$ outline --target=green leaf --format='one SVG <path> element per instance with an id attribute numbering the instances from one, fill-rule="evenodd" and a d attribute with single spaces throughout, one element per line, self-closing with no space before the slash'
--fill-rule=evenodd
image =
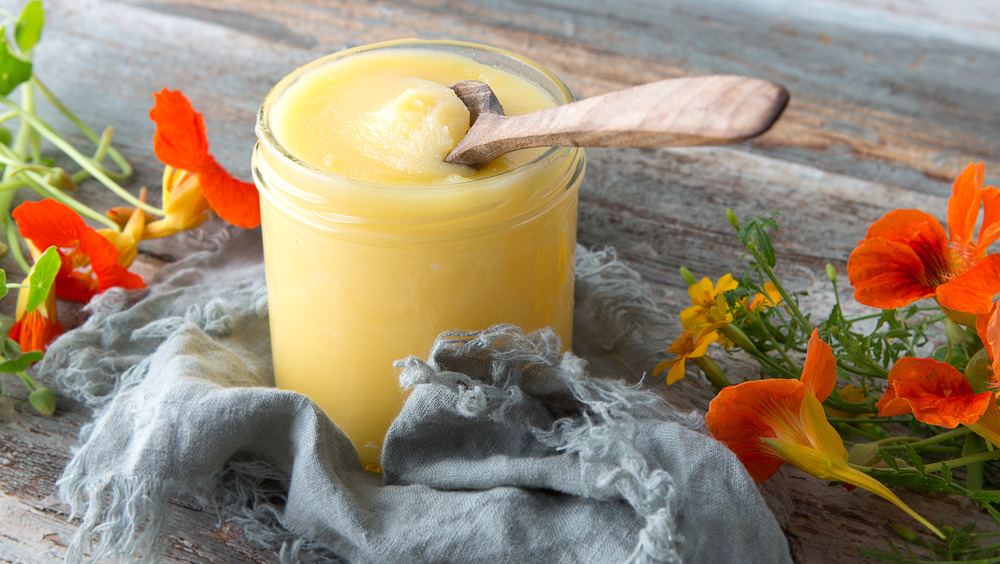
<path id="1" fill-rule="evenodd" d="M 8 360 L 0 364 L 0 372 L 5 373 L 14 373 L 21 372 L 28 368 L 31 364 L 40 360 L 44 357 L 42 351 L 29 351 L 14 359 Z"/>
<path id="2" fill-rule="evenodd" d="M 6 284 L 6 274 L 4 270 L 0 269 L 0 298 L 4 297 L 8 292 Z"/>
<path id="3" fill-rule="evenodd" d="M 946 484 L 951 484 L 953 481 L 953 476 L 950 468 L 943 460 L 940 464 L 941 468 L 941 474 L 943 479 L 945 480 Z"/>
<path id="4" fill-rule="evenodd" d="M 25 5 L 17 22 L 15 29 L 15 39 L 18 46 L 22 52 L 30 50 L 37 44 L 40 39 L 44 22 L 44 11 L 41 0 L 33 0 Z"/>
<path id="5" fill-rule="evenodd" d="M 776 221 L 768 217 L 761 215 L 748 220 L 740 226 L 737 232 L 737 237 L 748 250 L 757 251 L 766 267 L 773 268 L 776 264 L 776 253 L 770 237 L 767 233 L 767 229 L 778 230 L 778 225 Z"/>
<path id="6" fill-rule="evenodd" d="M 17 86 L 31 78 L 32 74 L 32 63 L 21 59 L 10 50 L 10 46 L 6 38 L 4 29 L 0 27 L 0 94 L 5 96 L 11 93 Z"/>
<path id="7" fill-rule="evenodd" d="M 31 270 L 29 277 L 29 291 L 25 307 L 25 312 L 31 312 L 47 298 L 61 265 L 61 261 L 56 247 L 50 245 L 36 261 Z"/>
<path id="8" fill-rule="evenodd" d="M 879 457 L 890 467 L 895 470 L 899 470 L 899 466 L 895 458 L 887 451 L 881 448 L 878 452 Z"/>
<path id="9" fill-rule="evenodd" d="M 921 458 L 914 449 L 909 443 L 905 444 L 906 451 L 913 467 L 920 473 L 924 473 L 924 466 L 923 462 Z"/>

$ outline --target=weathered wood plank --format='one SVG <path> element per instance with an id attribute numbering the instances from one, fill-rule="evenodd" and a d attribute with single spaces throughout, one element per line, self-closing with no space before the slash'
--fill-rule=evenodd
<path id="1" fill-rule="evenodd" d="M 942 217 L 951 180 L 968 161 L 986 160 L 988 180 L 1000 180 L 1000 113 L 994 111 L 1000 82 L 1000 14 L 992 2 L 935 0 L 904 4 L 887 0 L 775 0 L 753 3 L 730 0 L 679 1 L 481 0 L 342 1 L 196 0 L 48 0 L 48 27 L 36 54 L 39 77 L 95 129 L 113 124 L 118 145 L 137 168 L 129 190 L 149 186 L 151 200 L 158 201 L 161 167 L 152 153 L 151 93 L 165 87 L 182 90 L 205 116 L 214 155 L 231 171 L 248 180 L 255 111 L 271 85 L 294 67 L 344 47 L 408 36 L 473 40 L 514 50 L 548 65 L 583 97 L 661 78 L 710 73 L 744 73 L 784 83 L 793 99 L 781 121 L 763 138 L 730 148 L 667 150 L 592 150 L 581 195 L 580 241 L 590 247 L 611 246 L 645 277 L 659 306 L 678 313 L 688 299 L 676 269 L 683 264 L 702 277 L 741 272 L 741 251 L 723 214 L 730 207 L 743 217 L 779 210 L 782 229 L 776 236 L 781 272 L 796 289 L 811 291 L 821 312 L 827 286 L 823 266 L 829 261 L 842 273 L 845 259 L 870 222 L 895 207 L 917 207 Z M 16 379 L 0 375 L 0 562 L 58 562 L 74 529 L 53 487 L 88 412 L 63 398 L 56 418 L 32 416 Z M 791 470 L 766 487 L 787 527 L 797 561 L 854 561 L 860 546 L 886 547 L 891 523 L 908 521 L 894 508 L 864 492 L 843 492 Z M 219 525 L 214 514 L 187 500 L 177 500 L 168 556 L 172 562 L 275 562 L 274 556 L 247 546 L 236 529 Z M 149 277 L 161 263 L 211 245 L 212 225 L 195 233 L 144 244 L 139 268 Z M 683 394 L 686 406 L 705 406 L 707 394 L 694 377 L 675 390 L 647 382 L 666 396 Z M 933 519 L 944 511 L 965 512 L 970 510 L 903 491 L 903 498 Z M 78 195 L 98 209 L 118 203 L 90 183 Z M 79 308 L 64 306 L 61 315 L 69 326 L 83 318 Z M 43 108 L 60 131 L 69 131 L 68 121 Z M 21 1 L 0 0 L 0 7 L 16 12 Z M 736 359 L 730 367 L 738 372 L 753 369 Z M 2 301 L 0 311 L 11 312 L 11 300 Z"/>

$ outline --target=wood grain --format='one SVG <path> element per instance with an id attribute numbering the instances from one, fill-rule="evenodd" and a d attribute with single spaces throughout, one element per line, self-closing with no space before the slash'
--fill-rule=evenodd
<path id="1" fill-rule="evenodd" d="M 232 172 L 248 181 L 255 111 L 272 84 L 298 66 L 340 48 L 402 37 L 443 38 L 482 42 L 521 53 L 553 70 L 582 98 L 668 78 L 713 74 L 749 75 L 786 85 L 792 101 L 776 125 L 756 140 L 721 148 L 588 150 L 588 172 L 581 191 L 579 241 L 589 247 L 610 246 L 647 280 L 652 297 L 667 312 L 679 312 L 689 299 L 676 268 L 686 265 L 699 277 L 742 273 L 741 251 L 723 214 L 730 207 L 742 217 L 778 210 L 781 229 L 775 236 L 781 274 L 795 289 L 809 293 L 806 304 L 821 315 L 831 303 L 823 266 L 831 262 L 843 279 L 846 257 L 872 221 L 894 207 L 917 207 L 942 218 L 951 181 L 968 162 L 985 160 L 987 181 L 1000 182 L 1000 112 L 995 111 L 1000 82 L 1000 15 L 993 4 L 981 1 L 928 0 L 914 3 L 849 0 L 703 0 L 602 2 L 595 0 L 377 0 L 370 2 L 303 0 L 46 0 L 47 27 L 36 54 L 38 76 L 92 127 L 114 126 L 116 143 L 136 167 L 130 190 L 148 186 L 156 202 L 162 168 L 152 153 L 151 93 L 165 87 L 182 90 L 205 117 L 212 153 Z M 0 375 L 0 562 L 58 562 L 75 528 L 55 494 L 55 484 L 81 426 L 90 418 L 86 409 L 62 397 L 55 418 L 32 415 L 19 381 Z M 861 546 L 887 547 L 891 523 L 909 523 L 896 508 L 862 491 L 844 492 L 789 469 L 765 485 L 798 562 L 855 562 Z M 235 527 L 219 524 L 214 512 L 188 500 L 176 500 L 167 556 L 169 562 L 277 562 L 276 557 L 249 545 Z M 203 229 L 141 246 L 143 275 L 150 277 L 159 265 L 211 244 L 213 224 Z M 694 376 L 671 388 L 646 377 L 645 384 L 685 409 L 703 408 L 709 396 L 705 382 Z M 901 496 L 932 520 L 949 515 L 974 515 L 972 510 L 903 490 Z M 617 361 L 593 367 L 603 375 L 642 379 L 642 370 L 628 365 L 633 351 L 621 350 Z M 83 184 L 78 195 L 98 209 L 119 204 L 93 184 Z M 740 358 L 718 358 L 736 375 L 752 374 L 752 367 Z M 61 131 L 71 132 L 73 126 L 50 108 L 41 111 Z M 71 326 L 85 313 L 60 303 L 60 317 Z M 0 8 L 19 11 L 19 1 L 0 0 Z M 664 345 L 680 325 L 664 328 Z M 69 138 L 83 146 L 84 136 L 69 132 Z"/>

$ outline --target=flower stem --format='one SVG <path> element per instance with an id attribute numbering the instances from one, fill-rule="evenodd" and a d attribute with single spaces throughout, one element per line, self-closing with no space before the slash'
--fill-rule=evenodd
<path id="1" fill-rule="evenodd" d="M 19 266 L 26 275 L 32 270 L 30 265 L 26 260 L 20 248 L 14 221 L 9 215 L 2 217 L 5 233 L 8 243 L 8 247 L 12 255 Z"/>
<path id="2" fill-rule="evenodd" d="M 947 440 L 963 436 L 973 432 L 970 428 L 964 426 L 944 432 L 929 438 L 911 442 L 912 437 L 902 437 L 894 438 L 898 442 L 906 442 L 911 447 L 915 449 L 919 449 L 927 446 L 934 445 Z M 882 448 L 885 450 L 905 450 L 907 445 L 890 445 Z"/>
<path id="3" fill-rule="evenodd" d="M 19 113 L 19 117 L 26 123 L 30 124 L 32 128 L 90 173 L 111 191 L 132 205 L 157 216 L 163 216 L 164 212 L 158 208 L 147 204 L 130 193 L 105 174 L 102 168 L 81 153 L 48 125 L 33 113 L 26 111 L 18 106 L 5 96 L 0 96 L 0 102 L 9 106 Z"/>
<path id="4" fill-rule="evenodd" d="M 936 463 L 925 465 L 924 472 L 940 472 L 945 463 L 950 468 L 964 467 L 976 463 L 1000 459 L 1000 450 L 989 451 Z"/>
<path id="5" fill-rule="evenodd" d="M 117 181 L 121 181 L 131 176 L 132 172 L 132 166 L 117 149 L 110 145 L 110 127 L 106 130 L 105 134 L 99 138 L 93 130 L 62 103 L 37 77 L 33 76 L 32 82 L 46 98 L 86 136 L 98 146 L 93 158 L 97 165 L 111 178 Z M 105 152 L 116 164 L 120 168 L 120 172 L 114 172 L 100 165 Z"/>

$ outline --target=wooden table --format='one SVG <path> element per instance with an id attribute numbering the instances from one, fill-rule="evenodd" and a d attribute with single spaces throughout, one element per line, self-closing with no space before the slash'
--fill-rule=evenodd
<path id="1" fill-rule="evenodd" d="M 255 113 L 268 88 L 296 66 L 348 46 L 410 36 L 478 41 L 517 51 L 553 69 L 582 97 L 661 78 L 714 73 L 746 74 L 781 82 L 793 96 L 781 121 L 763 138 L 731 147 L 672 150 L 590 150 L 587 178 L 581 191 L 579 241 L 588 247 L 610 246 L 648 281 L 653 297 L 667 312 L 679 312 L 688 299 L 677 267 L 688 266 L 698 277 L 742 273 L 741 250 L 723 214 L 730 207 L 743 217 L 779 210 L 782 229 L 776 235 L 783 277 L 822 306 L 826 283 L 824 264 L 832 263 L 844 279 L 846 257 L 870 223 L 892 208 L 917 207 L 942 217 L 953 177 L 970 161 L 985 160 L 987 181 L 1000 182 L 1000 7 L 988 0 L 927 0 L 909 3 L 886 0 L 774 0 L 757 4 L 738 0 L 549 0 L 403 1 L 208 0 L 48 0 L 46 32 L 36 54 L 37 74 L 92 127 L 114 126 L 116 143 L 137 168 L 129 189 L 149 186 L 157 199 L 162 168 L 152 152 L 151 93 L 165 87 L 182 90 L 205 115 L 213 152 L 223 164 L 247 180 Z M 60 561 L 74 528 L 53 488 L 90 411 L 63 398 L 55 418 L 33 415 L 19 383 L 4 375 L 0 412 L 0 563 Z M 895 522 L 914 525 L 892 506 L 868 493 L 831 488 L 788 467 L 763 487 L 786 529 L 795 559 L 802 562 L 857 562 L 859 546 L 886 547 Z M 276 557 L 247 544 L 238 527 L 219 523 L 212 510 L 178 498 L 167 540 L 169 562 L 278 562 Z M 201 231 L 145 246 L 136 270 L 145 276 L 201 245 Z M 902 497 L 933 521 L 948 512 L 973 512 L 966 504 L 902 492 Z M 678 391 L 650 383 L 668 398 L 681 392 L 703 407 L 705 385 L 700 376 L 689 378 Z M 85 185 L 80 196 L 100 209 L 111 203 L 99 189 Z M 71 325 L 83 316 L 79 311 L 63 310 L 63 321 Z M 21 2 L 1 0 L 1 7 L 19 12 Z"/>

